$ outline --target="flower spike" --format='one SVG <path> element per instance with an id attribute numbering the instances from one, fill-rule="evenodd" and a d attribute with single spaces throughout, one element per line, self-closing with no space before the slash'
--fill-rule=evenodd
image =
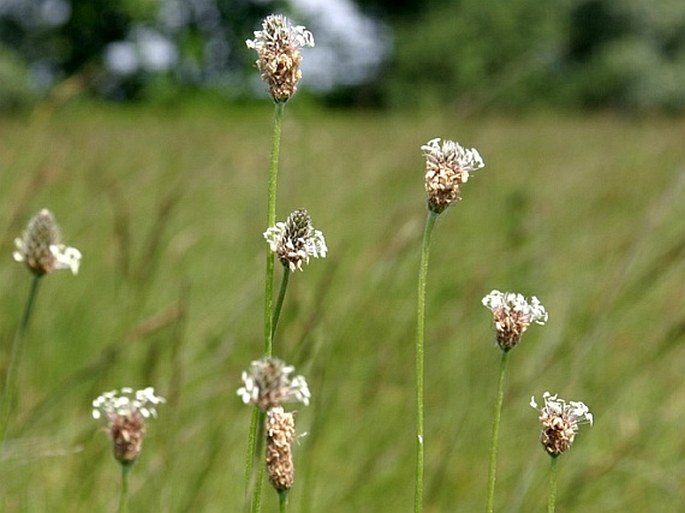
<path id="1" fill-rule="evenodd" d="M 510 292 L 501 292 L 497 290 L 493 290 L 482 299 L 482 304 L 488 308 L 493 314 L 493 320 L 496 331 L 497 343 L 503 351 L 508 351 L 518 344 L 522 335 L 533 322 L 542 326 L 548 321 L 548 313 L 537 297 L 533 296 L 528 301 L 522 294 Z"/>
<path id="2" fill-rule="evenodd" d="M 421 146 L 426 160 L 425 187 L 427 195 L 427 201 L 429 209 L 439 214 L 453 203 L 461 199 L 460 193 L 461 185 L 467 182 L 471 173 L 486 166 L 476 148 L 468 149 L 463 147 L 457 142 L 436 138 L 429 141 L 425 145 Z"/>
<path id="3" fill-rule="evenodd" d="M 302 58 L 299 49 L 305 47 L 314 47 L 314 36 L 303 26 L 293 26 L 284 15 L 269 15 L 263 20 L 262 31 L 254 31 L 254 40 L 246 40 L 247 47 L 256 50 L 258 54 L 257 66 L 261 73 L 262 79 L 267 83 L 270 94 L 275 102 L 287 102 L 297 90 L 297 84 L 302 76 L 300 65 Z"/>
<path id="4" fill-rule="evenodd" d="M 554 457 L 561 455 L 569 449 L 573 443 L 580 424 L 588 423 L 592 425 L 594 419 L 587 406 L 583 402 L 572 401 L 568 402 L 546 391 L 543 395 L 544 406 L 540 407 L 536 403 L 534 395 L 531 399 L 530 405 L 540 413 L 539 420 L 542 426 L 540 441 L 547 453 Z"/>
<path id="5" fill-rule="evenodd" d="M 12 254 L 15 261 L 24 263 L 35 275 L 40 276 L 61 269 L 70 269 L 75 276 L 78 272 L 81 258 L 81 254 L 78 249 L 61 244 L 61 233 L 54 216 L 48 209 L 43 209 L 30 220 L 21 238 L 16 238 L 14 242 L 16 249 Z"/>
<path id="6" fill-rule="evenodd" d="M 327 253 L 327 246 L 322 232 L 313 228 L 311 218 L 306 209 L 298 209 L 290 214 L 285 222 L 279 222 L 274 226 L 269 228 L 263 235 L 270 247 L 271 251 L 275 253 L 281 263 L 292 271 L 301 270 L 303 263 L 309 263 L 310 258 L 325 258 Z"/>

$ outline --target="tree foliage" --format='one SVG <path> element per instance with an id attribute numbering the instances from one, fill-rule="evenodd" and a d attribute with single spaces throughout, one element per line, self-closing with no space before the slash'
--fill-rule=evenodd
<path id="1" fill-rule="evenodd" d="M 566 0 L 512 0 L 505 2 L 493 0 L 356 0 L 366 13 L 386 21 L 393 31 L 393 53 L 375 78 L 359 86 L 341 88 L 348 101 L 370 101 L 388 106 L 460 104 L 478 109 L 494 107 L 525 108 L 550 105 L 682 111 L 685 105 L 685 7 L 683 0 Z M 287 10 L 287 1 L 265 2 L 242 0 L 8 0 L 0 5 L 0 47 L 5 46 L 3 67 L 18 66 L 27 70 L 9 83 L 0 84 L 0 96 L 17 95 L 17 81 L 29 80 L 34 88 L 56 83 L 75 74 L 85 77 L 90 89 L 108 97 L 148 97 L 168 88 L 209 86 L 239 95 L 250 94 L 249 78 L 253 60 L 243 45 L 262 17 L 271 12 Z M 147 65 L 143 44 L 152 38 L 173 43 L 173 65 L 166 68 Z M 108 53 L 120 42 L 140 61 L 125 72 L 115 73 L 106 65 Z M 341 90 L 325 93 L 339 98 Z"/>

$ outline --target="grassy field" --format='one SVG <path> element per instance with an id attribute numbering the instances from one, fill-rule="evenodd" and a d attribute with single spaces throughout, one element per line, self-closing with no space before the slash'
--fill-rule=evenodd
<path id="1" fill-rule="evenodd" d="M 436 136 L 451 138 L 479 149 L 487 165 L 464 187 L 463 201 L 440 216 L 434 232 L 428 283 L 426 349 L 426 512 L 473 512 L 485 509 L 488 448 L 500 353 L 495 345 L 490 313 L 479 302 L 493 287 L 538 296 L 551 314 L 546 327 L 532 327 L 510 357 L 500 438 L 496 511 L 506 513 L 546 511 L 548 460 L 538 442 L 539 425 L 528 401 L 547 390 L 588 404 L 597 422 L 582 429 L 572 450 L 561 458 L 557 512 L 679 512 L 685 503 L 685 459 L 683 371 L 685 359 L 685 120 L 629 120 L 609 116 L 460 119 L 457 114 L 407 115 L 304 111 L 295 103 L 286 109 L 277 213 L 280 220 L 297 207 L 306 207 L 328 241 L 329 257 L 292 276 L 274 352 L 307 376 L 314 399 L 310 407 L 298 407 L 298 432 L 309 432 L 296 447 L 296 483 L 291 495 L 291 512 L 409 512 L 413 506 L 414 452 L 414 342 L 419 248 L 425 213 L 421 144 Z M 249 410 L 236 395 L 241 371 L 261 355 L 266 178 L 270 149 L 271 108 L 181 110 L 83 107 L 0 122 L 0 355 L 3 383 L 9 349 L 28 291 L 30 272 L 11 261 L 12 241 L 39 208 L 50 207 L 60 223 L 66 242 L 84 253 L 80 275 L 59 272 L 43 278 L 20 369 L 19 403 L 0 457 L 0 510 L 8 512 L 116 511 L 120 477 L 106 435 L 90 416 L 90 400 L 111 387 L 152 385 L 169 400 L 148 430 L 143 451 L 131 474 L 131 512 L 241 511 Z M 263 512 L 277 510 L 275 494 L 266 486 Z"/>

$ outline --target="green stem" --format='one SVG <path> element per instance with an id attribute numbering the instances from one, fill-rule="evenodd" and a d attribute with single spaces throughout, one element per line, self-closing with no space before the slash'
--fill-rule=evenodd
<path id="1" fill-rule="evenodd" d="M 260 416 L 260 409 L 256 406 L 252 408 L 252 413 L 248 441 L 248 446 L 246 455 L 244 484 L 244 512 L 248 513 L 250 509 L 249 501 L 251 484 L 253 476 L 258 425 Z"/>
<path id="2" fill-rule="evenodd" d="M 253 456 L 253 469 L 256 462 L 257 466 L 256 480 L 252 483 L 253 489 L 251 508 L 251 513 L 259 513 L 261 509 L 262 486 L 263 482 L 265 468 L 264 445 L 265 432 L 264 434 L 265 414 L 263 411 L 259 410 L 258 427 L 257 439 Z"/>
<path id="3" fill-rule="evenodd" d="M 282 267 L 284 269 L 280 288 L 279 293 L 273 314 L 272 327 L 272 340 L 273 340 L 277 327 L 285 297 L 289 280 L 290 273 L 290 269 L 286 266 Z"/>
<path id="4" fill-rule="evenodd" d="M 287 511 L 288 497 L 288 490 L 280 490 L 278 491 L 279 499 L 279 513 L 286 513 Z"/>
<path id="5" fill-rule="evenodd" d="M 493 513 L 494 509 L 494 496 L 496 473 L 497 449 L 498 445 L 500 421 L 504 392 L 504 383 L 509 351 L 503 351 L 500 363 L 500 369 L 495 408 L 490 451 L 489 464 L 488 490 L 487 503 L 486 509 L 487 513 Z"/>
<path id="6" fill-rule="evenodd" d="M 416 427 L 417 435 L 416 458 L 415 503 L 414 512 L 419 513 L 423 508 L 423 485 L 424 463 L 424 341 L 426 285 L 431 234 L 438 214 L 429 209 L 426 220 L 423 237 L 418 285 L 417 326 L 416 347 L 416 394 L 417 408 Z"/>
<path id="7" fill-rule="evenodd" d="M 32 274 L 31 282 L 28 296 L 20 323 L 15 334 L 12 345 L 11 350 L 2 402 L 2 411 L 0 419 L 0 440 L 5 441 L 13 404 L 15 401 L 17 379 L 20 362 L 24 344 L 23 339 L 28 327 L 29 322 L 38 291 L 41 275 L 36 274 Z"/>
<path id="8" fill-rule="evenodd" d="M 555 506 L 557 490 L 557 485 L 558 467 L 557 463 L 558 457 L 556 456 L 551 456 L 550 483 L 550 489 L 548 501 L 548 513 L 555 513 Z"/>
<path id="9" fill-rule="evenodd" d="M 256 406 L 252 409 L 252 421 L 250 425 L 250 437 L 248 441 L 247 454 L 247 458 L 245 464 L 245 494 L 243 511 L 247 513 L 254 510 L 256 500 L 261 501 L 261 482 L 257 483 L 255 479 L 255 463 L 260 464 L 260 455 L 262 450 L 264 435 L 264 421 L 266 414 Z M 252 502 L 250 502 L 250 492 L 252 492 Z M 263 479 L 260 472 L 259 480 Z M 257 511 L 259 511 L 259 505 L 257 505 Z M 259 493 L 259 497 L 255 496 Z"/>
<path id="10" fill-rule="evenodd" d="M 128 478 L 132 463 L 121 463 L 122 477 L 122 481 L 120 497 L 119 506 L 119 513 L 128 513 L 129 491 L 129 480 Z"/>
<path id="11" fill-rule="evenodd" d="M 285 106 L 285 102 L 277 102 L 275 105 L 272 146 L 268 185 L 267 218 L 267 228 L 276 224 L 276 197 L 282 123 Z M 272 344 L 273 331 L 272 322 L 274 267 L 274 255 L 271 250 L 267 246 L 266 255 L 266 269 L 265 292 L 264 317 L 265 356 L 271 356 L 273 351 Z"/>

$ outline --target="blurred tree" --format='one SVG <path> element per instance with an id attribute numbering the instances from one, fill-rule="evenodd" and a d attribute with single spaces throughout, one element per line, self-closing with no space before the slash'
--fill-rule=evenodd
<path id="1" fill-rule="evenodd" d="M 11 112 L 16 111 L 30 104 L 34 99 L 28 86 L 27 70 L 23 62 L 10 50 L 0 45 L 0 112 Z"/>
<path id="2" fill-rule="evenodd" d="M 525 108 L 538 105 L 557 105 L 683 111 L 685 107 L 685 2 L 677 0 L 554 0 L 545 3 L 534 0 L 513 0 L 505 3 L 492 0 L 461 0 L 457 2 L 441 2 L 433 9 L 421 11 L 418 17 L 409 17 L 396 24 L 396 50 L 382 84 L 383 96 L 390 105 L 442 105 L 455 102 L 478 109 L 494 106 Z"/>
<path id="3" fill-rule="evenodd" d="M 561 50 L 561 13 L 554 10 L 551 3 L 534 0 L 514 0 L 507 2 L 497 2 L 493 0 L 463 0 L 453 3 L 443 3 L 438 8 L 422 12 L 419 18 L 403 22 L 396 27 L 396 50 L 384 88 L 390 105 L 420 104 L 431 106 L 461 101 L 479 107 L 491 104 L 526 105 L 537 102 L 541 88 L 552 79 L 552 66 Z"/>
<path id="4" fill-rule="evenodd" d="M 541 105 L 554 105 L 685 111 L 685 3 L 681 0 L 511 0 L 507 2 L 492 0 L 355 0 L 331 0 L 319 3 L 306 0 L 0 0 L 0 44 L 10 49 L 13 58 L 5 57 L 5 68 L 18 57 L 25 63 L 25 77 L 35 90 L 44 91 L 70 76 L 79 75 L 79 83 L 109 98 L 144 98 L 195 87 L 210 87 L 237 98 L 254 94 L 254 57 L 243 44 L 264 16 L 272 11 L 292 14 L 316 33 L 317 45 L 305 60 L 305 83 L 319 94 L 347 104 L 351 102 L 377 103 L 389 106 L 458 104 L 477 109 L 492 107 L 528 108 Z M 372 18 L 386 19 L 395 37 Z"/>

